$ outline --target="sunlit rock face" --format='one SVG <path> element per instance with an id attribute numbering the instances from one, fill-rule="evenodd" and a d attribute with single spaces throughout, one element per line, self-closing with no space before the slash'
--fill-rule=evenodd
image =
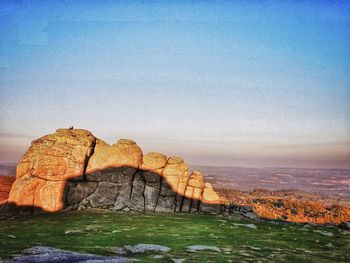
<path id="1" fill-rule="evenodd" d="M 196 171 L 189 173 L 187 165 L 183 159 L 178 157 L 168 157 L 160 153 L 152 152 L 144 155 L 141 149 L 134 141 L 127 139 L 121 139 L 111 145 L 93 136 L 91 132 L 85 130 L 71 129 L 59 129 L 53 134 L 47 135 L 34 141 L 17 166 L 16 178 L 9 195 L 8 202 L 17 206 L 52 212 L 59 211 L 63 209 L 75 209 L 104 208 L 113 210 L 134 211 L 179 212 L 200 212 L 201 208 L 205 211 L 205 204 L 212 205 L 224 202 L 209 184 L 204 182 L 201 173 Z"/>
<path id="2" fill-rule="evenodd" d="M 17 166 L 16 179 L 12 187 L 9 195 L 8 202 L 14 203 L 19 206 L 24 206 L 37 207 L 51 212 L 60 210 L 64 208 L 65 188 L 67 180 L 82 180 L 84 175 L 87 163 L 93 151 L 96 139 L 89 131 L 81 130 L 74 130 L 58 129 L 55 134 L 45 136 L 33 141 L 31 146 L 27 151 L 20 162 Z"/>
<path id="3" fill-rule="evenodd" d="M 337 204 L 327 205 L 312 199 L 310 195 L 293 195 L 287 196 L 283 193 L 272 192 L 269 194 L 265 192 L 219 191 L 215 190 L 210 183 L 206 182 L 199 171 L 190 171 L 185 161 L 179 157 L 168 157 L 164 154 L 153 152 L 144 155 L 141 149 L 134 141 L 127 139 L 121 139 L 111 145 L 97 138 L 90 131 L 74 129 L 59 129 L 53 134 L 47 135 L 34 141 L 17 166 L 16 179 L 13 184 L 8 197 L 7 203 L 0 205 L 0 215 L 5 214 L 51 212 L 55 212 L 65 209 L 69 210 L 104 209 L 119 211 L 179 212 L 186 213 L 237 214 L 252 218 L 258 218 L 306 223 L 306 222 L 323 224 L 328 223 L 339 224 L 350 220 L 350 207 L 343 204 Z"/>
<path id="4" fill-rule="evenodd" d="M 13 176 L 0 176 L 0 206 L 2 203 L 6 203 L 10 191 L 13 183 L 15 179 Z"/>

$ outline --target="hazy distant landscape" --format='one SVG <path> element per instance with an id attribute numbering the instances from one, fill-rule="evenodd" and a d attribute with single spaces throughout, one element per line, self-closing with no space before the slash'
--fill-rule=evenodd
<path id="1" fill-rule="evenodd" d="M 204 166 L 196 165 L 191 168 L 202 171 L 206 179 L 214 185 L 215 188 L 238 189 L 242 191 L 250 191 L 256 189 L 278 190 L 283 189 L 295 189 L 315 193 L 319 193 L 329 195 L 338 195 L 343 197 L 350 198 L 350 170 L 344 169 L 323 169 L 289 168 L 254 168 L 232 167 Z"/>
<path id="2" fill-rule="evenodd" d="M 15 176 L 16 172 L 16 164 L 8 163 L 10 164 L 0 164 L 0 175 L 11 176 Z"/>

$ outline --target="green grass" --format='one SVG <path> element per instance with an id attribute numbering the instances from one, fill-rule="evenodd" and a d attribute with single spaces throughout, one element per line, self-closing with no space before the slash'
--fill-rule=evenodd
<path id="1" fill-rule="evenodd" d="M 259 222 L 236 218 L 228 218 L 220 216 L 173 214 L 158 214 L 101 212 L 97 211 L 83 212 L 82 211 L 43 215 L 0 221 L 0 254 L 2 258 L 8 258 L 26 248 L 36 245 L 44 245 L 73 251 L 86 252 L 104 255 L 111 255 L 107 248 L 144 243 L 148 243 L 169 246 L 172 250 L 164 255 L 164 259 L 153 259 L 153 255 L 161 253 L 130 254 L 125 256 L 140 259 L 144 262 L 171 262 L 171 258 L 179 258 L 186 259 L 186 262 L 342 262 L 350 262 L 350 232 L 334 227 L 323 227 L 317 226 L 307 227 L 295 224 L 274 224 L 266 222 Z M 221 249 L 221 253 L 213 252 L 188 252 L 186 247 L 191 245 L 201 245 L 216 246 Z M 256 230 L 242 227 L 234 226 L 234 223 L 252 223 L 258 227 Z M 330 237 L 314 231 L 332 232 L 334 236 Z M 66 230 L 79 230 L 82 232 L 65 234 Z"/>

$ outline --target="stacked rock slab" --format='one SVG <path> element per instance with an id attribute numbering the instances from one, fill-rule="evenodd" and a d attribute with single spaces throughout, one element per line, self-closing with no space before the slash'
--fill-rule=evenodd
<path id="1" fill-rule="evenodd" d="M 12 204 L 21 209 L 27 209 L 31 211 L 48 211 L 53 212 L 65 209 L 78 209 L 101 208 L 113 210 L 131 211 L 176 212 L 211 212 L 213 207 L 217 208 L 223 201 L 213 189 L 210 184 L 204 182 L 201 174 L 196 171 L 189 174 L 188 167 L 182 158 L 176 157 L 167 157 L 162 154 L 153 152 L 143 155 L 141 148 L 132 140 L 122 139 L 111 145 L 93 136 L 91 132 L 85 130 L 71 129 L 59 129 L 54 134 L 48 135 L 34 141 L 20 162 L 17 167 L 16 179 L 11 189 L 8 200 L 8 204 Z"/>

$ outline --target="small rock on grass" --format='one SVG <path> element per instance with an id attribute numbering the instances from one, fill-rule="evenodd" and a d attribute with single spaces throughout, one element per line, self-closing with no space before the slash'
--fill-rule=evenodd
<path id="1" fill-rule="evenodd" d="M 322 235 L 330 237 L 333 237 L 335 235 L 331 232 L 318 230 L 315 230 L 312 232 L 319 233 Z"/>
<path id="2" fill-rule="evenodd" d="M 130 245 L 122 247 L 109 247 L 108 250 L 114 253 L 119 254 L 124 254 L 128 252 L 135 253 L 142 253 L 151 251 L 152 252 L 168 252 L 172 249 L 171 248 L 164 246 L 152 244 L 139 244 L 132 246 Z"/>
<path id="3" fill-rule="evenodd" d="M 206 251 L 212 251 L 219 252 L 221 251 L 220 248 L 219 248 L 215 246 L 196 245 L 192 245 L 194 246 L 188 246 L 188 250 L 189 252 Z"/>
<path id="4" fill-rule="evenodd" d="M 79 230 L 66 230 L 65 229 L 64 234 L 72 234 L 79 233 L 83 233 L 83 231 Z"/>
<path id="5" fill-rule="evenodd" d="M 236 226 L 248 228 L 253 229 L 258 229 L 256 228 L 258 227 L 253 224 L 241 224 L 235 223 L 232 225 Z"/>
<path id="6" fill-rule="evenodd" d="M 126 250 L 130 251 L 132 253 L 143 253 L 147 251 L 160 252 L 167 252 L 171 250 L 171 248 L 164 246 L 157 245 L 151 244 L 137 244 L 139 245 L 131 246 L 125 246 Z"/>
<path id="7" fill-rule="evenodd" d="M 122 247 L 109 247 L 107 248 L 108 250 L 109 251 L 116 254 L 125 254 L 128 252 Z"/>

